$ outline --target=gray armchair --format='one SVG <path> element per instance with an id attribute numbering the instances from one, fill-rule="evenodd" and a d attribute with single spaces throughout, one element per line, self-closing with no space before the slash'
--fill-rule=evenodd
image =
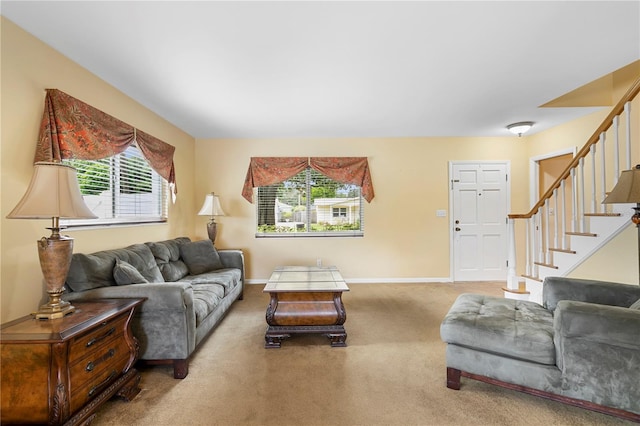
<path id="1" fill-rule="evenodd" d="M 447 387 L 460 390 L 460 376 L 471 378 L 635 421 L 640 421 L 640 286 L 597 281 L 555 277 L 545 278 L 543 289 L 543 306 L 531 302 L 472 294 L 460 295 L 441 324 L 441 337 L 446 344 Z"/>

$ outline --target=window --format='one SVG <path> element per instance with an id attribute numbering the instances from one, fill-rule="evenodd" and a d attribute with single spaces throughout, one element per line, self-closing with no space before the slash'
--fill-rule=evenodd
<path id="1" fill-rule="evenodd" d="M 77 220 L 64 220 L 66 226 L 83 225 L 101 225 L 166 221 L 167 216 L 168 184 L 149 165 L 136 145 L 132 145 L 122 153 L 109 158 L 98 160 L 85 160 L 71 159 L 63 162 L 76 168 L 79 186 L 86 204 L 99 219 Z"/>
<path id="2" fill-rule="evenodd" d="M 258 187 L 256 196 L 257 220 L 256 237 L 314 236 L 363 236 L 363 200 L 360 186 L 338 183 L 310 167 L 289 179 L 273 185 Z"/>
<path id="3" fill-rule="evenodd" d="M 332 212 L 333 212 L 332 216 L 335 218 L 346 218 L 347 216 L 347 208 L 345 207 L 333 207 Z"/>

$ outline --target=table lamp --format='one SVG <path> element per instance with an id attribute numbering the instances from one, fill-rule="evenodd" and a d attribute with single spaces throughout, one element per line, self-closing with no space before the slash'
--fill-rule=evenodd
<path id="1" fill-rule="evenodd" d="M 51 233 L 49 237 L 42 237 L 37 243 L 40 263 L 49 299 L 48 303 L 42 305 L 35 314 L 36 319 L 51 319 L 60 318 L 74 311 L 74 307 L 68 302 L 61 300 L 67 275 L 71 262 L 73 247 L 73 238 L 66 236 L 60 235 L 59 218 L 97 218 L 85 204 L 78 185 L 76 171 L 73 167 L 57 162 L 36 162 L 34 166 L 34 172 L 30 183 L 25 194 L 15 208 L 6 217 L 10 219 L 52 219 Z"/>
<path id="2" fill-rule="evenodd" d="M 602 204 L 627 203 L 636 203 L 636 207 L 632 207 L 635 211 L 635 213 L 631 219 L 638 229 L 638 241 L 639 275 L 640 273 L 640 164 L 634 167 L 634 169 L 623 171 L 616 185 L 603 201 Z"/>
<path id="3" fill-rule="evenodd" d="M 210 216 L 210 220 L 207 224 L 207 230 L 209 239 L 215 244 L 215 240 L 217 233 L 217 224 L 215 221 L 215 216 L 225 216 L 225 214 L 221 207 L 219 200 L 219 197 L 212 192 L 212 193 L 206 195 L 203 205 L 198 214 L 199 215 Z"/>

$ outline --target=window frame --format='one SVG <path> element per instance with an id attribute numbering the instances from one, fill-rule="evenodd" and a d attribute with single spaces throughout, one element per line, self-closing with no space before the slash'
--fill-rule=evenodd
<path id="1" fill-rule="evenodd" d="M 306 169 L 299 173 L 284 181 L 261 187 L 254 188 L 254 196 L 256 208 L 256 216 L 254 224 L 255 234 L 256 238 L 296 238 L 304 237 L 308 238 L 321 237 L 364 237 L 364 198 L 362 194 L 362 188 L 358 185 L 342 183 L 335 180 L 308 166 Z M 313 216 L 312 209 L 314 205 L 311 192 L 312 184 L 312 173 L 316 173 L 337 185 L 343 185 L 357 188 L 358 193 L 357 197 L 344 197 L 345 200 L 357 198 L 358 202 L 358 219 L 359 229 L 355 230 L 337 230 L 309 231 L 314 223 L 312 217 Z M 276 230 L 272 232 L 260 232 L 260 226 L 273 226 L 259 224 L 261 212 L 260 210 L 262 202 L 260 196 L 261 188 L 275 188 L 281 185 L 285 186 L 295 180 L 302 173 L 306 173 L 305 180 L 305 219 L 303 227 L 295 226 L 289 228 L 293 231 L 278 231 L 277 222 L 275 218 Z M 348 218 L 348 207 L 339 207 L 345 210 L 345 215 L 338 218 Z M 330 214 L 333 215 L 333 207 L 332 205 Z"/>
<path id="2" fill-rule="evenodd" d="M 168 209 L 170 190 L 168 182 L 153 169 L 145 158 L 137 143 L 133 143 L 125 151 L 102 160 L 66 159 L 62 162 L 76 168 L 79 179 L 82 173 L 76 166 L 78 162 L 93 164 L 109 160 L 109 190 L 111 194 L 111 213 L 114 217 L 109 218 L 103 217 L 94 211 L 99 217 L 95 219 L 61 219 L 61 223 L 65 228 L 93 227 L 127 226 L 145 224 L 160 224 L 168 222 Z M 121 191 L 121 187 L 136 181 L 129 175 L 130 182 L 123 182 L 121 173 L 123 161 L 132 161 L 131 158 L 140 158 L 148 166 L 151 177 L 150 183 L 152 190 L 149 194 L 157 198 L 152 209 L 160 214 L 145 214 L 135 215 L 117 212 L 123 208 L 117 201 L 123 199 L 125 192 Z M 109 199 L 108 194 L 105 198 L 101 193 L 98 197 Z M 91 195 L 83 194 L 83 199 Z"/>

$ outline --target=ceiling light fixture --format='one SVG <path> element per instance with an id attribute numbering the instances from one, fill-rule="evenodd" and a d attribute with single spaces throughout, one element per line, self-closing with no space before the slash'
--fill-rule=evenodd
<path id="1" fill-rule="evenodd" d="M 520 137 L 529 130 L 530 130 L 534 123 L 530 121 L 525 121 L 527 122 L 520 122 L 511 124 L 507 126 L 507 129 L 512 133 L 519 136 Z"/>

